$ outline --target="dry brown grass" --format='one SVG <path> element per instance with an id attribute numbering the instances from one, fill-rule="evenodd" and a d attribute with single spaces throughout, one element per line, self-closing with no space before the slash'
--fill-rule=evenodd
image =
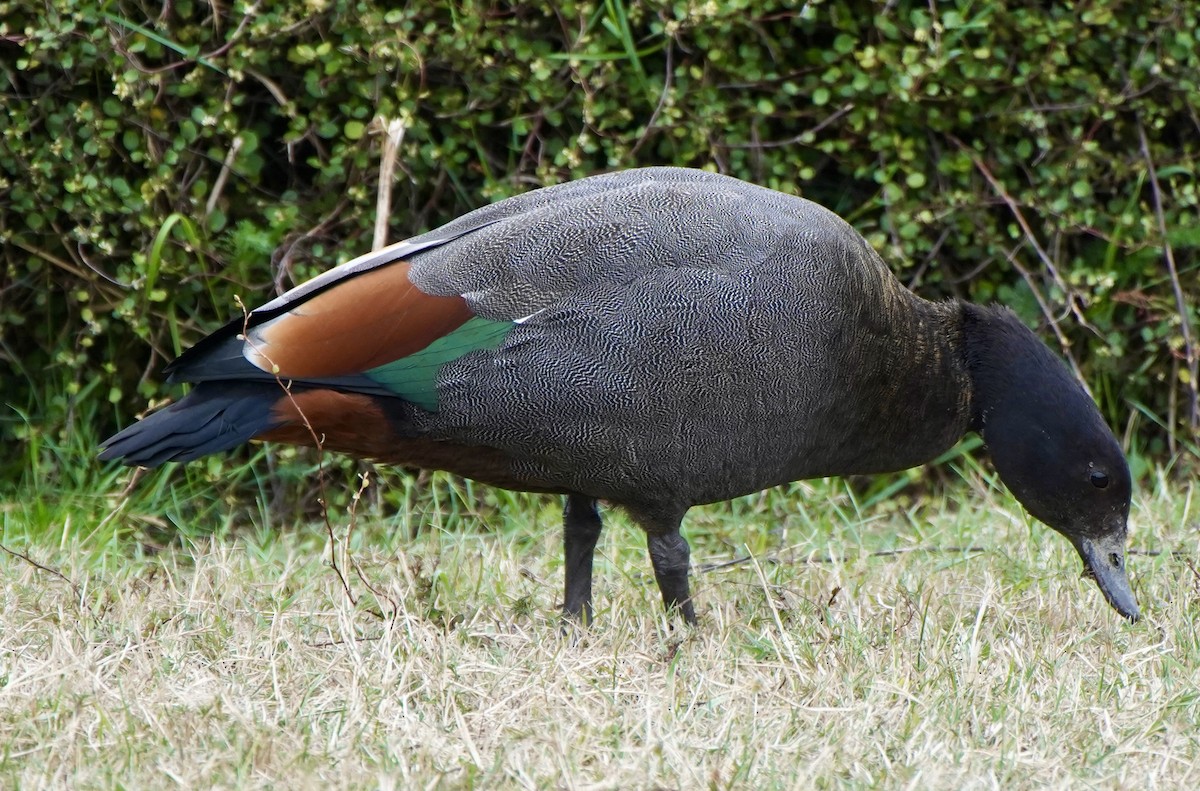
<path id="1" fill-rule="evenodd" d="M 468 525 L 400 541 L 383 529 L 365 532 L 377 549 L 357 551 L 366 573 L 400 609 L 387 621 L 368 612 L 381 603 L 362 588 L 360 606 L 351 605 L 320 555 L 320 530 L 267 539 L 226 538 L 136 561 L 34 547 L 80 585 L 81 592 L 10 556 L 0 561 L 4 600 L 0 655 L 0 786 L 11 788 L 698 788 L 1200 788 L 1200 639 L 1197 632 L 1200 579 L 1183 558 L 1134 556 L 1130 564 L 1146 618 L 1131 628 L 1105 606 L 1063 540 L 1026 522 L 1012 502 L 994 497 L 857 520 L 820 515 L 825 504 L 811 495 L 758 560 L 697 577 L 699 629 L 672 628 L 660 614 L 640 535 L 618 519 L 602 540 L 597 577 L 598 624 L 588 632 L 561 639 L 555 614 L 561 575 L 557 528 L 543 512 L 534 527 L 483 534 Z M 1136 548 L 1195 550 L 1192 491 L 1158 489 L 1138 502 Z M 703 509 L 692 522 L 696 561 L 728 557 L 723 539 L 749 539 L 728 508 Z M 987 553 L 923 552 L 871 557 L 870 548 L 910 545 L 982 545 Z M 809 562 L 832 551 L 847 553 L 844 560 Z M 776 501 L 742 510 L 779 512 Z"/>

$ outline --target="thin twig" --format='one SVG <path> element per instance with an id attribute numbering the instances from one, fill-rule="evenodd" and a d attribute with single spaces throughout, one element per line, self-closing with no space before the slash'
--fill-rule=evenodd
<path id="1" fill-rule="evenodd" d="M 1058 271 L 1056 266 L 1039 242 L 1016 202 L 975 151 L 952 134 L 949 139 L 971 158 L 975 166 L 988 182 L 996 194 L 1007 206 L 1021 228 L 1027 240 L 1055 282 L 1068 300 L 1073 292 Z"/>
<path id="2" fill-rule="evenodd" d="M 759 149 L 784 147 L 796 144 L 810 136 L 814 136 L 852 110 L 856 105 L 852 102 L 844 105 L 836 111 L 828 116 L 815 126 L 788 139 L 772 141 L 757 141 L 750 143 L 718 143 L 720 147 L 731 149 Z"/>
<path id="3" fill-rule="evenodd" d="M 1168 238 L 1161 191 L 1144 126 L 1139 114 L 1137 124 L 1142 154 L 1146 162 L 1151 188 L 1156 219 L 1162 239 L 1165 263 L 1170 279 L 1179 317 L 1184 345 L 1185 360 L 1189 377 L 1187 388 L 1189 403 L 1189 425 L 1194 431 L 1200 424 L 1200 396 L 1198 378 L 1198 360 L 1192 337 L 1187 302 L 1180 282 L 1171 244 Z M 1169 430 L 1173 433 L 1173 425 Z"/>
<path id="4" fill-rule="evenodd" d="M 23 561 L 33 567 L 60 579 L 70 587 L 80 605 L 88 612 L 89 616 L 95 616 L 83 595 L 81 587 L 60 571 L 38 562 L 31 558 L 28 554 L 11 549 L 0 541 L 0 550 L 13 557 Z"/>
<path id="5" fill-rule="evenodd" d="M 286 108 L 290 100 L 279 85 L 260 72 L 247 66 L 243 71 L 261 83 L 278 103 L 282 107 Z"/>
<path id="6" fill-rule="evenodd" d="M 1195 553 L 1178 550 L 1149 550 L 1130 549 L 1126 550 L 1126 555 L 1134 555 L 1146 557 L 1155 557 L 1164 555 L 1168 555 L 1173 558 L 1182 558 L 1187 559 L 1193 557 Z"/>
<path id="7" fill-rule="evenodd" d="M 271 373 L 290 401 L 310 435 L 318 452 L 318 500 L 327 534 L 330 541 L 330 563 L 351 605 L 357 605 L 357 601 L 338 562 L 336 550 L 337 540 L 328 512 L 328 502 L 325 485 L 326 477 L 323 439 L 318 434 L 297 401 L 290 385 L 290 379 L 286 383 L 279 374 L 279 368 L 263 350 L 254 344 L 249 332 L 249 313 L 240 297 L 235 295 L 234 299 L 243 313 L 243 324 L 241 338 L 249 347 L 267 363 L 267 372 Z"/>
<path id="8" fill-rule="evenodd" d="M 1193 590 L 1200 593 L 1200 572 L 1198 572 L 1194 563 L 1189 557 L 1185 562 L 1193 577 Z"/>
<path id="9" fill-rule="evenodd" d="M 398 602 L 369 581 L 350 551 L 351 537 L 357 525 L 357 508 L 363 493 L 369 485 L 369 472 L 362 473 L 360 486 L 353 496 L 349 511 L 349 523 L 342 544 L 342 563 L 339 563 L 337 553 L 338 540 L 329 515 L 325 468 L 324 441 L 318 434 L 293 394 L 290 380 L 285 382 L 278 372 L 278 367 L 262 349 L 255 345 L 249 334 L 249 313 L 241 299 L 235 296 L 235 300 L 243 312 L 243 327 L 242 338 L 253 351 L 264 359 L 277 382 L 284 391 L 309 434 L 319 455 L 318 479 L 319 493 L 318 499 L 324 524 L 330 543 L 330 563 L 350 604 L 357 607 L 358 601 L 342 568 L 347 566 L 353 569 L 356 575 L 378 601 L 386 601 L 390 607 L 390 616 L 380 612 L 373 613 L 383 620 L 394 620 L 400 611 Z"/>
<path id="10" fill-rule="evenodd" d="M 1007 260 L 1018 272 L 1025 281 L 1054 333 L 1064 355 L 1077 379 L 1089 396 L 1093 396 L 1090 387 L 1070 350 L 1070 343 L 1061 329 L 1048 303 L 1037 287 L 1031 272 L 1019 262 L 1016 256 L 1017 249 L 1015 249 L 1007 254 Z"/>
<path id="11" fill-rule="evenodd" d="M 238 26 L 226 41 L 215 49 L 191 58 L 187 58 L 158 67 L 149 67 L 144 65 L 129 51 L 119 45 L 116 34 L 110 34 L 115 49 L 138 70 L 146 74 L 159 74 L 197 63 L 207 66 L 223 74 L 226 73 L 215 65 L 212 60 L 225 54 L 237 42 L 247 25 L 256 16 L 259 4 L 255 3 L 247 9 Z M 111 22 L 121 27 L 154 39 L 153 31 L 110 13 L 105 13 L 106 18 Z"/>
<path id="12" fill-rule="evenodd" d="M 207 219 L 212 213 L 221 194 L 238 153 L 243 145 L 244 141 L 241 135 L 236 135 L 233 139 L 206 204 L 204 215 Z"/>
<path id="13" fill-rule="evenodd" d="M 660 115 L 665 106 L 673 85 L 673 48 L 674 39 L 670 38 L 667 42 L 665 55 L 664 84 L 656 107 L 646 124 L 642 133 L 630 151 L 628 157 L 632 158 L 649 138 Z"/>
<path id="14" fill-rule="evenodd" d="M 1016 202 L 975 151 L 951 134 L 948 138 L 970 157 L 976 168 L 984 177 L 998 197 L 1004 202 L 1022 230 L 1027 241 L 1055 283 L 1062 291 L 1067 307 L 1082 326 L 1096 332 L 1075 303 L 1073 292 L 1058 271 L 1054 263 L 1039 242 Z M 1062 350 L 1078 380 L 1090 394 L 1090 390 L 1070 349 L 1070 344 L 1048 304 L 1037 287 L 1029 271 L 1018 262 L 1014 252 L 1008 258 L 1027 283 L 1054 333 Z"/>
<path id="15" fill-rule="evenodd" d="M 353 497 L 349 512 L 349 521 L 344 540 L 344 560 L 352 568 L 359 579 L 375 597 L 377 601 L 386 601 L 390 607 L 390 615 L 385 616 L 382 612 L 376 613 L 384 620 L 395 620 L 399 614 L 399 603 L 390 596 L 384 593 L 367 579 L 360 565 L 350 552 L 351 537 L 357 525 L 357 508 L 364 492 L 368 489 L 370 478 L 370 471 L 364 471 L 361 476 L 361 483 Z"/>
<path id="16" fill-rule="evenodd" d="M 799 561 L 808 564 L 823 564 L 836 563 L 862 557 L 870 558 L 891 557 L 915 553 L 937 554 L 982 553 L 988 552 L 989 548 L 971 545 L 953 545 L 951 546 L 920 546 L 876 551 L 854 556 L 841 556 L 831 555 L 822 557 L 808 556 Z M 754 556 L 741 556 L 729 560 L 696 565 L 692 573 L 707 573 L 755 561 Z M 1190 559 L 1195 554 L 1191 552 L 1176 550 L 1143 550 L 1130 548 L 1126 551 L 1126 555 L 1149 557 L 1168 555 L 1174 558 Z M 774 565 L 797 562 L 783 557 L 778 553 L 774 555 L 757 559 L 758 563 Z"/>
<path id="17" fill-rule="evenodd" d="M 28 244 L 17 238 L 10 238 L 10 243 L 30 254 L 38 257 L 86 282 L 93 280 L 84 271 L 73 264 L 43 249 Z M 125 296 L 121 293 L 107 289 L 104 283 L 99 283 L 100 289 L 110 291 L 110 296 L 121 297 Z M 97 274 L 102 276 L 106 281 L 122 286 L 119 282 L 114 280 L 98 270 L 93 269 Z M 90 263 L 83 260 L 91 267 Z"/>
<path id="18" fill-rule="evenodd" d="M 316 648 L 330 648 L 345 645 L 351 642 L 350 640 L 342 639 L 318 642 L 308 642 L 304 643 L 307 647 Z M 352 639 L 355 643 L 360 642 L 377 641 L 382 639 L 382 635 L 368 636 L 356 636 Z"/>
<path id="19" fill-rule="evenodd" d="M 988 551 L 985 547 L 970 546 L 923 546 L 874 551 L 858 557 L 891 557 L 913 553 L 943 554 L 958 553 L 980 553 Z M 695 573 L 706 573 L 750 562 L 770 564 L 780 564 L 790 562 L 776 555 L 756 559 L 752 556 L 743 556 L 724 561 L 699 565 L 694 569 Z M 821 557 L 805 557 L 803 562 L 809 564 L 821 564 L 845 562 L 849 556 L 830 556 Z"/>
<path id="20" fill-rule="evenodd" d="M 96 534 L 121 513 L 129 501 L 130 496 L 139 480 L 144 476 L 149 468 L 140 466 L 135 468 L 125 486 L 119 494 L 116 506 L 110 510 L 92 530 L 92 534 Z"/>
<path id="21" fill-rule="evenodd" d="M 76 243 L 76 250 L 79 260 L 83 262 L 86 266 L 106 281 L 125 290 L 130 290 L 132 286 L 118 280 L 105 272 L 96 264 L 91 261 L 86 254 L 81 243 Z"/>
<path id="22" fill-rule="evenodd" d="M 341 213 L 352 204 L 350 199 L 343 196 L 336 206 L 316 225 L 304 232 L 291 237 L 282 255 L 276 260 L 273 256 L 272 265 L 275 271 L 273 286 L 276 296 L 281 295 L 286 292 L 287 288 L 284 281 L 292 274 L 291 263 L 298 247 L 301 243 L 313 238 L 324 235 L 337 221 Z"/>

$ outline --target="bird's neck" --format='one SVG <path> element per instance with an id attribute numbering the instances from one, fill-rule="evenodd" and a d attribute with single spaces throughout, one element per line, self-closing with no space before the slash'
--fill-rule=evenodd
<path id="1" fill-rule="evenodd" d="M 880 406 L 885 411 L 878 424 L 884 436 L 896 449 L 896 456 L 891 461 L 892 468 L 897 469 L 926 463 L 949 449 L 969 430 L 973 395 L 962 333 L 963 302 L 931 302 L 909 294 L 902 294 L 910 303 L 908 311 L 894 311 L 893 315 L 905 315 L 910 323 L 907 332 L 893 332 L 885 356 L 891 363 L 890 391 Z"/>
<path id="2" fill-rule="evenodd" d="M 838 384 L 837 390 L 855 394 L 857 398 L 828 404 L 824 420 L 847 439 L 831 454 L 824 454 L 829 468 L 811 471 L 822 475 L 867 474 L 896 471 L 924 464 L 952 447 L 969 428 L 971 412 L 971 386 L 962 340 L 962 305 L 956 302 L 930 302 L 898 289 L 890 298 L 906 304 L 887 304 L 876 327 L 868 329 L 855 340 L 856 359 L 846 370 L 847 381 Z"/>

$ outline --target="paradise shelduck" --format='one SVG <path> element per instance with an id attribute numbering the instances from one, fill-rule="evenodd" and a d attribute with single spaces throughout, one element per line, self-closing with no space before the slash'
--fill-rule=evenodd
<path id="1" fill-rule="evenodd" d="M 590 621 L 593 552 L 601 529 L 598 499 L 623 507 L 647 533 L 650 558 L 665 604 L 695 622 L 688 584 L 689 548 L 679 529 L 687 509 L 804 478 L 895 471 L 928 462 L 970 431 L 981 432 L 1000 477 L 1031 514 L 1068 538 L 1111 606 L 1132 621 L 1140 614 L 1125 572 L 1125 539 L 1132 484 L 1124 455 L 1090 397 L 1056 356 L 1006 308 L 922 300 L 901 285 L 870 245 L 840 217 L 815 203 L 717 174 L 678 168 L 649 168 L 597 176 L 529 192 L 471 212 L 441 228 L 354 259 L 309 281 L 211 334 L 167 367 L 168 381 L 195 383 L 189 395 L 104 441 L 101 458 L 150 467 L 225 450 L 252 439 L 313 445 L 404 467 L 444 470 L 502 488 L 564 494 L 565 614 Z"/>

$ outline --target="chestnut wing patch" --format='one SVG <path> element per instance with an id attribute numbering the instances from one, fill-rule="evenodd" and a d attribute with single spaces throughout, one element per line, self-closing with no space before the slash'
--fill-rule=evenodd
<path id="1" fill-rule="evenodd" d="M 281 378 L 304 382 L 325 382 L 346 376 L 364 376 L 389 392 L 432 412 L 439 407 L 435 383 L 442 366 L 474 350 L 498 347 L 514 326 L 514 322 L 485 320 L 474 315 L 462 296 L 433 296 L 422 291 L 409 280 L 409 262 L 399 261 L 349 278 L 301 302 L 286 312 L 250 329 L 243 350 L 244 357 L 258 368 Z"/>
<path id="2" fill-rule="evenodd" d="M 343 280 L 334 287 L 300 303 L 287 312 L 250 330 L 243 355 L 258 368 L 292 380 L 319 379 L 358 374 L 421 350 L 466 323 L 474 315 L 461 296 L 435 296 L 424 293 L 409 281 L 409 263 L 401 261 Z"/>

